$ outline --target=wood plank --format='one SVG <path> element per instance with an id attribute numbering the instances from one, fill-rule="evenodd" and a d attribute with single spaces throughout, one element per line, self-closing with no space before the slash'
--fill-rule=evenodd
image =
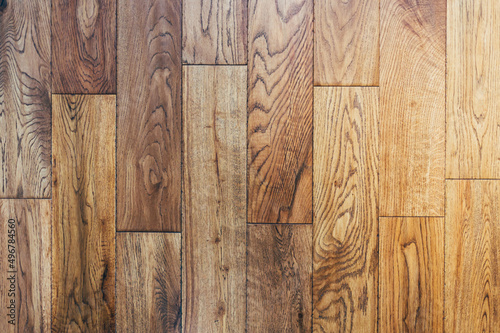
<path id="1" fill-rule="evenodd" d="M 114 95 L 53 95 L 53 173 L 52 272 L 52 331 L 68 331 L 107 332 L 115 329 L 115 150 L 115 140 L 116 100 Z"/>
<path id="2" fill-rule="evenodd" d="M 51 325 L 51 268 L 49 264 L 51 256 L 51 239 L 50 200 L 7 200 L 0 200 L 0 232 L 1 240 L 0 255 L 1 259 L 0 266 L 2 277 L 0 281 L 0 298 L 1 310 L 0 331 L 5 333 L 16 332 L 49 332 Z"/>
<path id="3" fill-rule="evenodd" d="M 51 145 L 51 129 L 50 60 L 51 56 L 50 43 L 50 0 L 18 0 L 16 1 L 2 1 L 0 7 L 0 157 L 0 198 L 49 198 L 51 194 L 51 167 L 50 163 Z"/>
<path id="4" fill-rule="evenodd" d="M 81 0 L 77 1 L 63 0 L 52 0 L 52 87 L 53 93 L 68 93 L 79 94 L 116 93 L 116 0 Z"/>
<path id="5" fill-rule="evenodd" d="M 245 66 L 186 66 L 183 73 L 184 165 L 184 203 L 185 207 L 183 232 L 183 331 L 188 332 L 245 332 L 245 255 L 246 167 L 245 136 L 246 114 L 246 75 L 247 71 Z"/>
<path id="6" fill-rule="evenodd" d="M 443 332 L 443 316 L 444 304 L 443 300 L 444 274 L 444 218 L 380 218 L 380 311 L 379 332 Z"/>
<path id="7" fill-rule="evenodd" d="M 500 178 L 500 103 L 498 96 L 500 92 L 500 62 L 498 57 L 500 53 L 500 44 L 498 40 L 498 32 L 500 28 L 500 2 L 493 0 L 465 1 L 451 1 L 448 5 L 447 82 L 447 124 L 446 175 L 450 178 Z"/>
<path id="8" fill-rule="evenodd" d="M 379 0 L 350 0 L 344 1 L 314 0 L 315 26 L 314 81 L 315 85 L 334 85 L 347 86 L 351 85 L 366 86 L 379 85 Z"/>
<path id="9" fill-rule="evenodd" d="M 190 64 L 246 64 L 247 60 L 247 0 L 212 0 L 208 1 L 198 0 L 183 0 L 183 62 Z"/>
<path id="10" fill-rule="evenodd" d="M 459 180 L 446 182 L 447 200 L 446 204 L 445 257 L 446 266 L 445 275 L 445 332 L 500 332 L 500 315 L 498 311 L 500 307 L 500 196 L 500 181 L 482 181 Z"/>
<path id="11" fill-rule="evenodd" d="M 119 233 L 116 240 L 117 272 L 117 332 L 180 332 L 181 314 L 181 233 Z"/>
<path id="12" fill-rule="evenodd" d="M 313 48 L 313 0 L 250 0 L 249 5 L 248 134 L 248 222 L 281 223 L 312 223 L 312 122 L 313 84 L 312 80 Z"/>
<path id="13" fill-rule="evenodd" d="M 129 231 L 181 231 L 181 140 L 181 30 L 181 0 L 168 1 L 152 0 L 141 1 L 127 0 L 118 0 L 118 6 L 120 17 L 118 24 L 119 37 L 118 42 L 118 60 L 120 68 L 118 79 L 120 90 L 117 97 L 118 128 L 117 133 L 117 229 Z"/>
<path id="14" fill-rule="evenodd" d="M 314 159 L 314 205 L 315 209 L 313 249 L 314 274 L 313 279 L 313 327 L 316 332 L 344 332 L 359 331 L 376 332 L 377 325 L 378 251 L 378 88 L 335 88 L 319 87 L 314 89 L 314 140 L 315 144 Z"/>
<path id="15" fill-rule="evenodd" d="M 252 332 L 311 332 L 312 270 L 312 225 L 264 225 L 254 224 L 248 225 L 247 232 L 247 331 Z"/>
<path id="16" fill-rule="evenodd" d="M 380 75 L 380 106 L 381 110 L 380 125 L 381 164 L 380 171 L 380 216 L 444 216 L 445 112 L 445 50 L 446 28 L 446 0 L 423 0 L 416 3 L 403 0 L 381 0 L 381 52 Z"/>

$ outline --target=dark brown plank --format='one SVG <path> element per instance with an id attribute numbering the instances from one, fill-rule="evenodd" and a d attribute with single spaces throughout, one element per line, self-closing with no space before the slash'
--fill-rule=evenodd
<path id="1" fill-rule="evenodd" d="M 118 79 L 120 90 L 117 97 L 118 128 L 117 133 L 117 229 L 131 231 L 181 231 L 180 215 L 181 183 L 181 57 L 180 17 L 181 5 L 180 0 L 165 1 L 157 0 L 138 1 L 132 0 L 118 0 L 119 21 L 118 60 L 120 68 Z"/>
<path id="2" fill-rule="evenodd" d="M 313 0 L 250 0 L 249 4 L 248 115 L 248 222 L 281 223 L 312 223 L 312 120 L 313 84 L 312 80 L 313 46 Z"/>

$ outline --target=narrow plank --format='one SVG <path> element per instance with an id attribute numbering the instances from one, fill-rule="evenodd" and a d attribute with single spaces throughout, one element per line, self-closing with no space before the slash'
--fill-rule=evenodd
<path id="1" fill-rule="evenodd" d="M 250 0 L 249 4 L 248 135 L 248 222 L 281 223 L 312 223 L 312 122 L 313 84 L 312 80 L 313 48 L 313 0 Z"/>
<path id="2" fill-rule="evenodd" d="M 500 304 L 500 224 L 500 181 L 487 181 L 455 180 L 446 182 L 447 200 L 446 204 L 445 257 L 446 266 L 445 275 L 445 332 L 500 332 L 500 315 L 498 311 Z"/>
<path id="3" fill-rule="evenodd" d="M 366 86 L 379 85 L 379 0 L 350 0 L 344 1 L 314 0 L 315 26 L 314 79 L 315 85 L 336 85 L 347 86 L 351 85 Z"/>
<path id="4" fill-rule="evenodd" d="M 183 0 L 183 62 L 190 64 L 246 64 L 247 60 L 247 0 L 212 0 L 208 1 L 198 0 Z"/>
<path id="5" fill-rule="evenodd" d="M 73 331 L 92 332 L 106 332 L 114 330 L 115 325 L 115 140 L 116 99 L 114 95 L 53 95 L 53 163 L 52 282 L 52 330 L 59 332 Z"/>
<path id="6" fill-rule="evenodd" d="M 445 118 L 445 50 L 446 28 L 446 0 L 423 0 L 415 3 L 402 0 L 381 0 L 381 52 L 380 75 L 380 106 L 381 110 L 380 125 L 381 162 L 380 173 L 380 215 L 385 216 L 444 216 Z"/>
<path id="7" fill-rule="evenodd" d="M 1 222 L 0 229 L 1 243 L 0 252 L 1 260 L 0 267 L 2 274 L 0 282 L 0 298 L 1 310 L 0 331 L 8 333 L 13 332 L 33 332 L 38 333 L 50 331 L 51 323 L 51 290 L 51 269 L 49 264 L 51 255 L 51 241 L 50 200 L 0 200 L 0 218 Z"/>
<path id="8" fill-rule="evenodd" d="M 245 332 L 245 255 L 246 165 L 245 141 L 246 109 L 246 75 L 247 71 L 245 66 L 186 66 L 183 73 L 184 158 L 184 202 L 185 206 L 183 236 L 183 328 L 184 332 Z"/>
<path id="9" fill-rule="evenodd" d="M 248 332 L 311 332 L 312 270 L 312 225 L 268 225 L 251 224 L 247 229 L 247 328 Z"/>
<path id="10" fill-rule="evenodd" d="M 314 237 L 313 242 L 313 327 L 316 332 L 345 332 L 360 331 L 375 332 L 377 328 L 378 250 L 378 88 L 335 88 L 319 87 L 314 89 L 314 140 L 315 144 L 314 159 L 314 205 L 315 215 L 313 233 Z"/>
<path id="11" fill-rule="evenodd" d="M 500 28 L 500 2 L 493 0 L 465 1 L 451 1 L 448 5 L 447 82 L 447 123 L 446 174 L 448 178 L 500 178 L 500 103 L 497 96 L 500 92 L 500 62 L 498 56 L 500 52 L 500 43 L 498 43 L 498 32 Z"/>
<path id="12" fill-rule="evenodd" d="M 380 311 L 379 332 L 443 332 L 443 318 L 444 302 L 443 298 L 444 276 L 444 218 L 380 218 Z"/>
<path id="13" fill-rule="evenodd" d="M 116 240 L 117 272 L 117 332 L 180 332 L 181 314 L 181 233 L 119 233 Z"/>
<path id="14" fill-rule="evenodd" d="M 117 98 L 117 158 L 117 229 L 125 231 L 181 231 L 181 225 L 181 129 L 181 0 L 166 1 L 154 0 L 139 1 L 129 0 L 118 0 L 118 6 L 120 17 L 118 24 L 118 60 L 120 68 L 118 75 L 119 92 Z"/>
<path id="15" fill-rule="evenodd" d="M 50 0 L 23 0 L 11 1 L 3 0 L 0 5 L 0 157 L 0 198 L 49 198 L 51 194 L 51 167 L 50 163 L 51 145 L 51 129 L 50 60 L 51 56 L 50 43 Z"/>
<path id="16" fill-rule="evenodd" d="M 78 1 L 62 0 L 52 0 L 52 87 L 53 93 L 71 93 L 75 94 L 94 93 L 116 93 L 116 0 L 82 0 Z"/>

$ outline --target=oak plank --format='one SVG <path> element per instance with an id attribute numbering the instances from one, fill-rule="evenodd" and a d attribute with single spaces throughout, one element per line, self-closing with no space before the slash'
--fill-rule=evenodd
<path id="1" fill-rule="evenodd" d="M 113 331 L 115 327 L 115 151 L 115 140 L 116 100 L 114 95 L 53 95 L 53 181 L 52 264 L 52 329 L 57 332 L 66 331 L 104 332 Z"/>
<path id="2" fill-rule="evenodd" d="M 313 0 L 249 0 L 248 117 L 248 222 L 281 223 L 312 223 L 312 167 L 313 77 Z"/>
<path id="3" fill-rule="evenodd" d="M 360 331 L 375 332 L 377 328 L 378 250 L 378 88 L 340 88 L 318 87 L 314 89 L 314 140 L 315 144 L 314 157 L 314 207 L 315 213 L 313 232 L 313 327 L 316 332 L 343 332 Z"/>
<path id="4" fill-rule="evenodd" d="M 246 114 L 246 66 L 185 66 L 183 72 L 184 174 L 184 179 L 183 276 L 183 331 L 188 332 L 233 332 L 237 333 L 245 331 L 245 257 L 246 165 L 245 136 Z"/>
<path id="5" fill-rule="evenodd" d="M 426 0 L 415 2 L 410 2 L 403 0 L 381 0 L 381 9 L 380 117 L 381 164 L 380 169 L 380 216 L 444 216 L 445 117 L 445 50 L 446 28 L 446 0 Z"/>
<path id="6" fill-rule="evenodd" d="M 118 8 L 120 16 L 118 24 L 118 60 L 120 68 L 118 75 L 119 91 L 117 97 L 117 218 L 117 229 L 121 231 L 181 231 L 181 143 L 182 139 L 181 126 L 181 0 L 166 1 L 154 0 L 139 1 L 129 0 L 118 0 Z"/>

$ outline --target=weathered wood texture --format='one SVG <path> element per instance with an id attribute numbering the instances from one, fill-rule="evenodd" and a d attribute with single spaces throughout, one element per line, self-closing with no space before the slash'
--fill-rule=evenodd
<path id="1" fill-rule="evenodd" d="M 447 78 L 447 121 L 446 174 L 448 178 L 500 178 L 500 101 L 498 97 L 500 90 L 500 46 L 498 33 L 500 29 L 500 2 L 496 0 L 464 1 L 448 1 Z"/>
<path id="2" fill-rule="evenodd" d="M 313 0 L 250 0 L 249 5 L 248 132 L 248 222 L 281 223 L 310 223 L 312 219 L 312 122 L 313 84 L 312 80 L 313 48 Z"/>
<path id="3" fill-rule="evenodd" d="M 118 233 L 116 241 L 117 273 L 117 283 L 116 287 L 117 301 L 117 332 L 180 332 L 181 314 L 181 233 L 126 233 Z"/>
<path id="4" fill-rule="evenodd" d="M 444 218 L 380 218 L 379 226 L 380 230 L 380 281 L 379 332 L 443 332 L 443 314 L 444 304 L 443 300 L 444 276 Z"/>
<path id="5" fill-rule="evenodd" d="M 500 332 L 500 315 L 499 310 L 500 304 L 500 182 L 494 181 L 453 180 L 446 183 L 446 239 L 445 260 L 446 264 L 445 279 L 445 332 Z"/>
<path id="6" fill-rule="evenodd" d="M 314 80 L 315 85 L 334 85 L 347 86 L 351 85 L 372 86 L 379 84 L 379 0 L 349 0 L 345 1 L 335 0 L 314 0 L 315 25 Z"/>
<path id="7" fill-rule="evenodd" d="M 247 60 L 247 0 L 183 0 L 183 62 L 190 64 L 246 64 Z"/>
<path id="8" fill-rule="evenodd" d="M 115 96 L 83 95 L 53 95 L 53 162 L 52 283 L 52 329 L 57 332 L 75 331 L 90 332 L 107 332 L 115 329 L 115 207 Z"/>
<path id="9" fill-rule="evenodd" d="M 253 224 L 247 227 L 247 332 L 311 332 L 312 270 L 312 225 L 285 225 Z"/>
<path id="10" fill-rule="evenodd" d="M 0 198 L 48 198 L 51 194 L 51 175 L 50 156 L 51 152 L 50 113 L 50 51 L 50 0 L 25 0 L 9 1 L 3 0 L 0 5 L 0 194 Z"/>
<path id="11" fill-rule="evenodd" d="M 185 208 L 183 234 L 183 330 L 187 332 L 245 332 L 245 219 L 246 191 L 245 187 L 246 175 L 245 130 L 246 120 L 246 66 L 189 66 L 184 68 L 183 79 L 184 155 L 184 202 Z"/>
<path id="12" fill-rule="evenodd" d="M 313 279 L 313 325 L 315 332 L 343 332 L 360 331 L 375 332 L 377 328 L 378 252 L 378 218 L 378 88 L 335 88 L 317 87 L 314 92 L 314 144 L 314 207 L 315 211 L 313 249 L 314 274 Z"/>
<path id="13" fill-rule="evenodd" d="M 51 242 L 50 200 L 7 200 L 0 200 L 0 233 L 1 241 L 0 254 L 1 258 L 0 265 L 2 276 L 0 283 L 0 298 L 1 310 L 0 331 L 5 333 L 16 332 L 31 332 L 38 333 L 50 331 L 51 323 L 51 316 L 50 312 L 51 304 L 51 271 L 50 264 L 51 250 L 50 246 Z M 9 308 L 11 300 L 15 302 L 14 319 L 9 315 L 13 312 Z M 13 320 L 14 325 L 10 324 L 9 320 Z"/>
<path id="14" fill-rule="evenodd" d="M 381 52 L 380 75 L 380 135 L 381 155 L 380 178 L 380 216 L 444 216 L 445 119 L 445 50 L 446 28 L 446 0 L 426 0 L 415 2 L 409 2 L 402 0 L 381 0 Z"/>
<path id="15" fill-rule="evenodd" d="M 76 94 L 93 93 L 116 93 L 116 0 L 52 0 L 52 87 L 53 93 L 72 93 Z"/>
<path id="16" fill-rule="evenodd" d="M 136 1 L 132 0 L 118 0 L 119 21 L 118 60 L 120 68 L 118 75 L 119 90 L 117 98 L 118 127 L 117 134 L 117 229 L 131 231 L 180 231 L 181 227 L 181 115 L 181 4 L 180 0 L 165 1 L 155 0 Z"/>

